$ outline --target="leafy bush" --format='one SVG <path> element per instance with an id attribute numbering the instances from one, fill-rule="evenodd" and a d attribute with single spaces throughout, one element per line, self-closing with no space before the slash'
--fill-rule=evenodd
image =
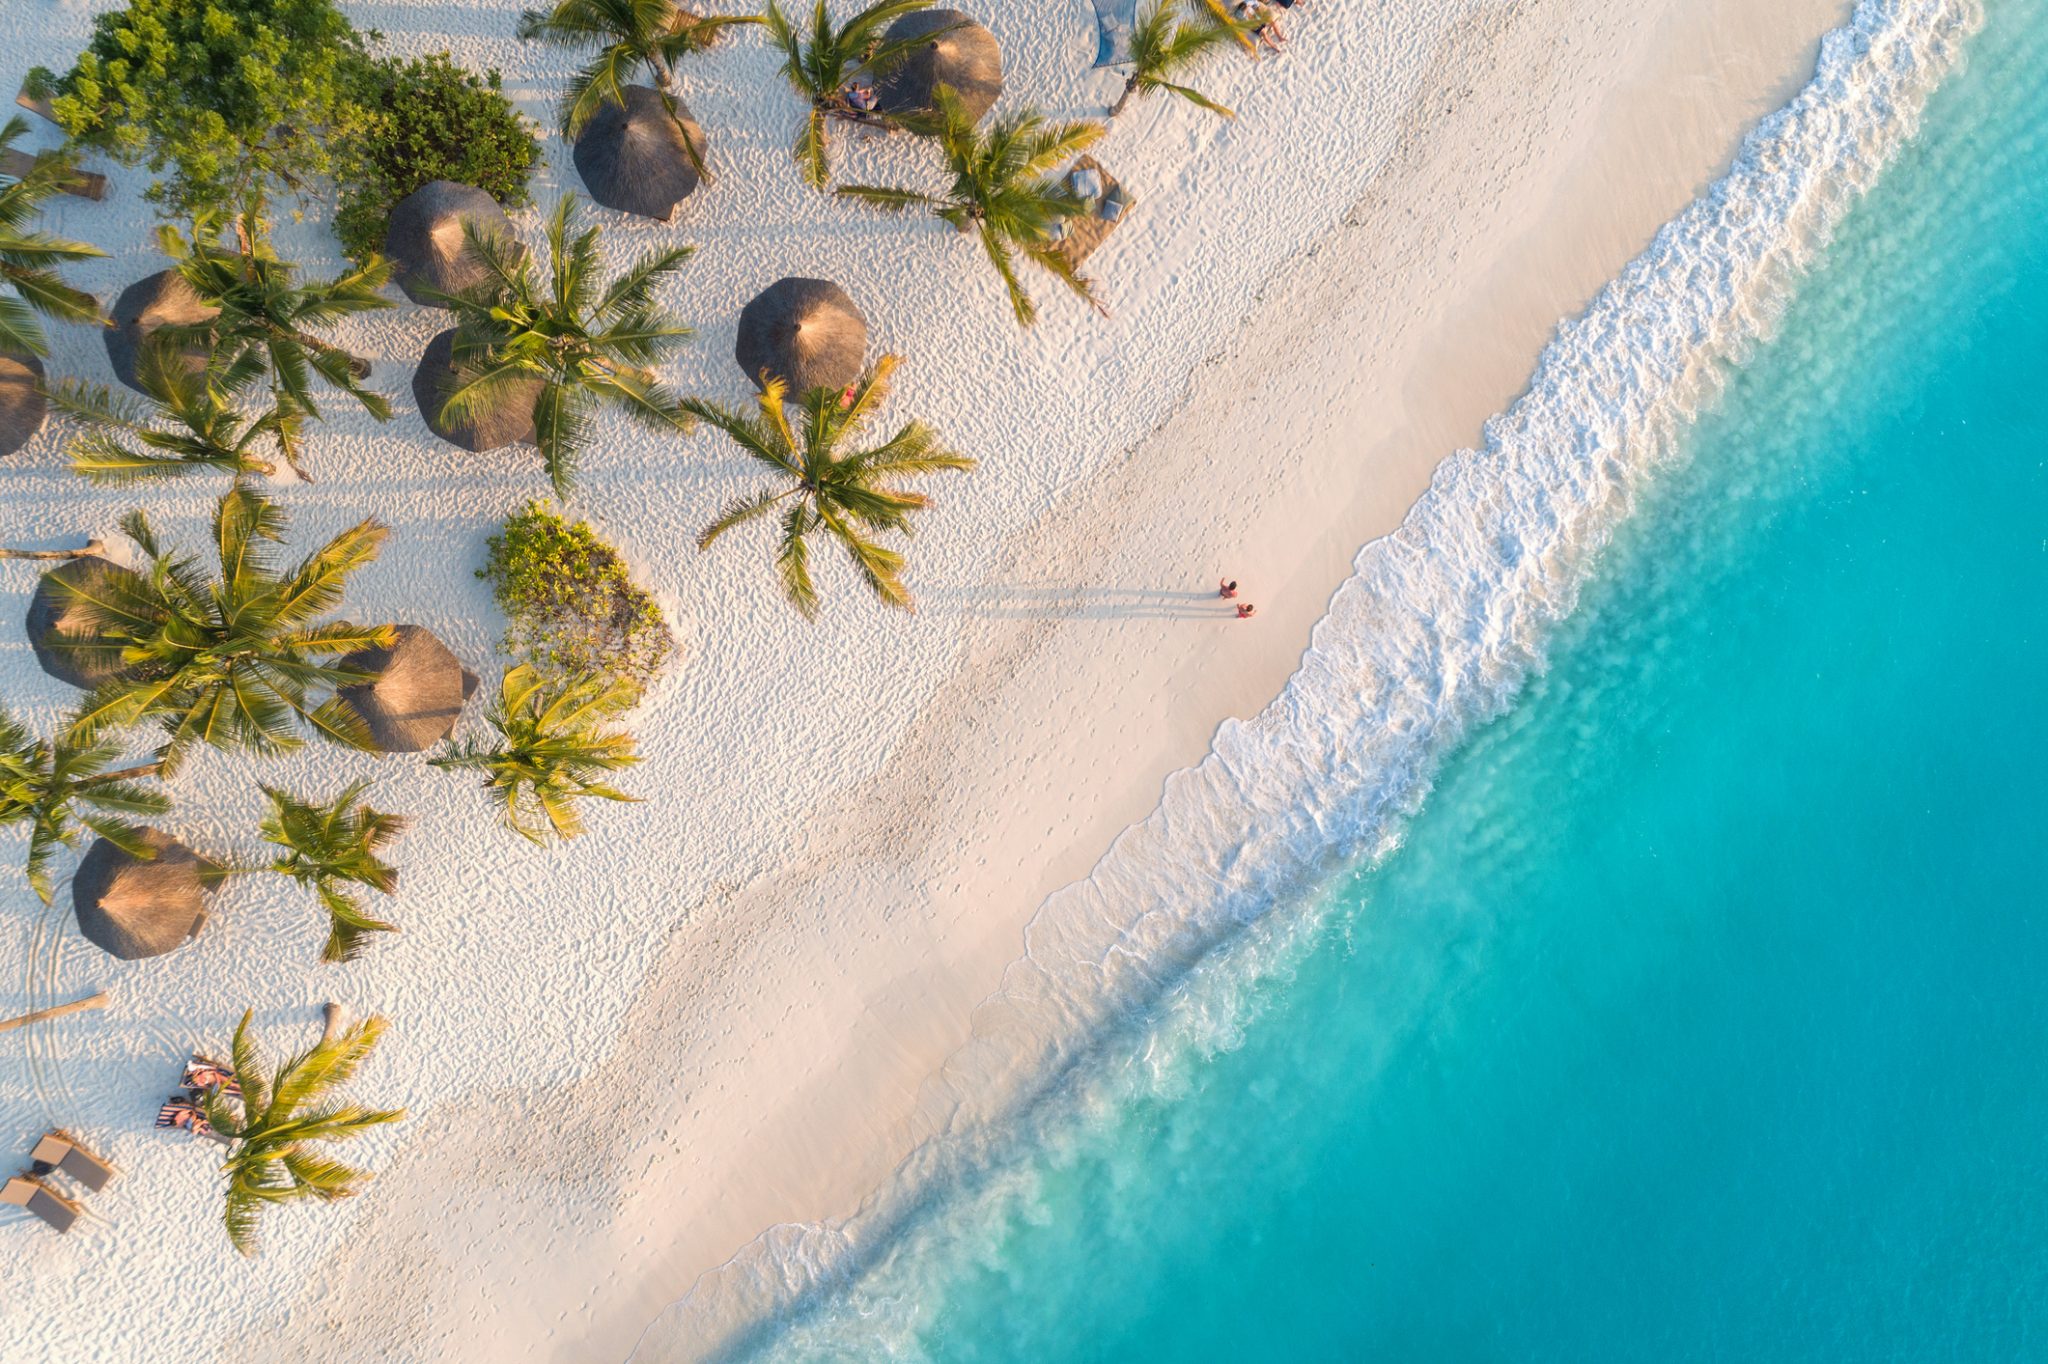
<path id="1" fill-rule="evenodd" d="M 391 208 L 429 181 L 443 179 L 478 187 L 510 208 L 528 203 L 527 182 L 540 149 L 527 123 L 502 94 L 499 73 L 494 69 L 481 77 L 453 64 L 445 52 L 419 60 L 383 59 L 362 63 L 353 82 L 349 107 L 340 113 L 334 148 L 334 179 L 340 194 L 334 227 L 348 255 L 360 260 L 381 249 Z"/>
<path id="2" fill-rule="evenodd" d="M 152 174 L 174 169 L 148 195 L 174 217 L 210 209 L 235 212 L 266 196 L 275 181 L 296 191 L 327 168 L 327 132 L 349 70 L 361 60 L 362 40 L 330 0 L 132 0 L 126 7 L 96 17 L 93 36 L 71 70 L 60 76 L 40 67 L 29 73 L 30 93 L 50 97 L 57 119 L 76 142 L 132 165 L 146 159 Z"/>
<path id="3" fill-rule="evenodd" d="M 492 583 L 496 600 L 509 620 L 504 649 L 551 673 L 600 675 L 644 686 L 661 672 L 674 654 L 675 642 L 660 609 L 649 593 L 631 581 L 621 557 L 583 521 L 570 522 L 542 503 L 532 501 L 508 519 L 501 533 L 489 538 L 487 564 L 478 574 Z"/>

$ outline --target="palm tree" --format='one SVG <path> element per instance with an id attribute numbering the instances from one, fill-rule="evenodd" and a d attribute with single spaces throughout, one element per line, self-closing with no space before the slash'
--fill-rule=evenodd
<path id="1" fill-rule="evenodd" d="M 24 177 L 0 189 L 0 283 L 8 287 L 0 296 L 0 350 L 47 357 L 49 345 L 35 314 L 69 322 L 92 323 L 102 321 L 98 303 L 91 295 L 65 284 L 55 269 L 61 263 L 104 256 L 97 248 L 30 228 L 40 206 L 61 188 L 69 168 L 62 156 L 43 157 Z M 27 122 L 17 115 L 0 127 L 0 155 L 11 150 L 13 143 L 27 132 Z"/>
<path id="2" fill-rule="evenodd" d="M 361 717 L 335 696 L 313 704 L 308 691 L 374 680 L 361 670 L 326 662 L 357 650 L 391 645 L 391 626 L 366 627 L 320 617 L 339 604 L 348 575 L 375 558 L 389 530 L 371 518 L 343 531 L 288 571 L 273 563 L 266 546 L 281 542 L 286 516 L 276 505 L 248 488 L 236 487 L 220 499 L 212 525 L 220 576 L 206 577 L 196 558 L 171 555 L 160 545 L 141 510 L 123 519 L 122 528 L 150 560 L 138 580 L 102 583 L 93 597 L 53 578 L 80 623 L 63 643 L 120 660 L 123 672 L 88 695 L 66 734 L 67 742 L 89 745 L 113 729 L 156 718 L 170 736 L 158 753 L 169 772 L 195 741 L 269 754 L 300 747 L 300 719 L 333 741 L 368 749 L 371 739 Z"/>
<path id="3" fill-rule="evenodd" d="M 1184 16 L 1179 13 L 1180 0 L 1158 0 L 1138 18 L 1129 41 L 1132 70 L 1118 99 L 1108 110 L 1109 118 L 1119 117 L 1134 96 L 1164 90 L 1223 117 L 1235 118 L 1233 111 L 1186 85 L 1177 83 L 1171 78 L 1199 65 L 1213 51 L 1242 37 L 1236 25 L 1211 13 Z"/>
<path id="4" fill-rule="evenodd" d="M 975 460 L 942 447 L 934 431 L 917 421 L 906 423 L 887 443 L 845 455 L 839 450 L 884 398 L 897 357 L 885 356 L 854 390 L 849 400 L 837 390 L 813 389 L 800 400 L 801 436 L 788 418 L 782 380 L 769 381 L 759 398 L 760 416 L 693 399 L 686 403 L 692 412 L 725 433 L 777 476 L 777 484 L 731 503 L 697 539 L 700 552 L 729 530 L 781 509 L 781 535 L 776 561 L 785 595 L 807 619 L 815 618 L 820 605 L 810 569 L 809 534 L 821 528 L 843 545 L 859 575 L 885 604 L 909 611 L 914 605 L 900 578 L 905 556 L 872 538 L 877 532 L 911 533 L 910 515 L 931 505 L 925 496 L 887 485 L 891 477 L 973 468 Z"/>
<path id="5" fill-rule="evenodd" d="M 571 78 L 561 109 L 561 130 L 573 139 L 605 101 L 623 106 L 627 87 L 643 67 L 651 74 L 671 118 L 682 123 L 676 90 L 676 66 L 682 58 L 708 50 L 727 27 L 760 24 L 759 16 L 700 15 L 679 7 L 673 0 L 558 0 L 550 10 L 525 10 L 518 23 L 517 36 L 575 50 L 598 49 L 594 58 Z M 693 138 L 685 136 L 682 143 L 700 175 L 709 178 Z"/>
<path id="6" fill-rule="evenodd" d="M 163 327 L 158 334 L 173 344 L 196 341 L 211 348 L 215 365 L 224 373 L 248 362 L 269 378 L 278 440 L 287 460 L 297 469 L 303 419 L 321 416 L 313 392 L 314 374 L 355 401 L 380 422 L 390 418 L 389 401 L 362 386 L 371 366 L 312 332 L 345 316 L 396 306 L 378 291 L 388 278 L 391 263 L 378 256 L 329 280 L 299 281 L 296 266 L 281 260 L 267 246 L 244 233 L 241 250 L 225 250 L 203 223 L 189 240 L 172 227 L 160 229 L 160 242 L 184 280 L 203 303 L 219 308 L 219 315 L 205 322 Z"/>
<path id="7" fill-rule="evenodd" d="M 257 454 L 261 441 L 277 436 L 278 415 L 274 410 L 252 418 L 235 409 L 233 399 L 261 376 L 260 366 L 247 356 L 227 372 L 194 371 L 167 345 L 145 344 L 137 360 L 137 378 L 150 400 L 146 408 L 105 388 L 69 379 L 47 390 L 54 406 L 79 421 L 84 428 L 68 445 L 74 471 L 98 484 L 124 484 L 211 468 L 225 471 L 237 477 L 274 474 L 275 466 Z"/>
<path id="8" fill-rule="evenodd" d="M 108 771 L 122 751 L 113 741 L 79 746 L 61 737 L 53 743 L 36 738 L 17 722 L 0 711 L 0 826 L 26 823 L 30 829 L 25 871 L 30 885 L 46 905 L 52 898 L 51 862 L 59 845 L 75 847 L 84 832 L 91 832 L 144 861 L 155 855 L 127 816 L 156 817 L 168 812 L 171 803 L 163 793 L 134 784 L 137 779 L 158 776 L 159 764 L 152 763 Z"/>
<path id="9" fill-rule="evenodd" d="M 929 8 L 934 0 L 879 0 L 836 28 L 832 25 L 824 0 L 817 0 L 807 41 L 775 2 L 771 0 L 761 20 L 785 56 L 781 70 L 797 93 L 811 102 L 807 121 L 792 150 L 809 183 L 823 189 L 829 178 L 827 119 L 874 123 L 886 122 L 875 114 L 857 109 L 846 99 L 845 90 L 852 76 L 861 69 L 882 70 L 932 35 L 923 34 L 886 44 L 879 37 L 887 25 L 902 15 Z"/>
<path id="10" fill-rule="evenodd" d="M 543 382 L 533 408 L 536 441 L 557 493 L 567 493 L 584 440 L 592 402 L 611 402 L 657 429 L 674 430 L 685 425 L 686 415 L 675 397 L 644 370 L 691 335 L 691 330 L 653 304 L 653 287 L 683 266 L 695 248 L 679 246 L 647 253 L 597 293 L 598 231 L 594 226 L 572 235 L 576 201 L 572 194 L 561 200 L 547 228 L 551 282 L 542 284 L 530 259 L 502 240 L 465 223 L 466 250 L 489 271 L 484 282 L 460 294 L 436 296 L 457 315 L 453 357 L 460 377 L 445 401 L 443 419 L 458 420 L 472 410 L 507 400 L 537 377 Z"/>
<path id="11" fill-rule="evenodd" d="M 937 142 L 955 179 L 945 195 L 863 185 L 841 186 L 837 193 L 893 212 L 922 207 L 963 233 L 974 232 L 1006 286 L 1018 321 L 1027 326 L 1036 320 L 1036 308 L 1017 279 L 1014 256 L 1019 252 L 1055 275 L 1074 293 L 1099 308 L 1090 283 L 1059 253 L 1059 234 L 1065 221 L 1087 212 L 1087 205 L 1062 179 L 1049 173 L 1100 139 L 1107 127 L 1095 122 L 1050 122 L 1034 109 L 1001 118 L 985 131 L 977 129 L 951 89 L 942 84 L 935 88 L 935 112 L 900 118 L 902 125 Z"/>
<path id="12" fill-rule="evenodd" d="M 610 728 L 610 722 L 637 704 L 638 692 L 626 681 L 585 672 L 548 678 L 526 663 L 507 670 L 487 718 L 500 737 L 488 747 L 472 740 L 429 762 L 440 769 L 483 771 L 485 788 L 497 794 L 506 825 L 537 844 L 551 835 L 568 840 L 584 832 L 575 801 L 586 796 L 618 801 L 637 800 L 599 780 L 640 761 L 631 735 Z"/>
<path id="13" fill-rule="evenodd" d="M 345 962 L 358 955 L 369 933 L 398 931 L 397 926 L 370 916 L 347 886 L 361 885 L 389 896 L 396 891 L 397 870 L 380 859 L 377 853 L 407 827 L 407 819 L 358 803 L 369 782 L 359 781 L 347 785 L 333 800 L 324 804 L 303 801 L 267 785 L 262 788 L 274 807 L 260 826 L 265 839 L 287 850 L 268 868 L 314 888 L 331 918 L 331 929 L 321 957 L 328 962 Z"/>
<path id="14" fill-rule="evenodd" d="M 251 1030 L 252 1013 L 245 1011 L 232 1043 L 231 1064 L 240 1095 L 238 1100 L 223 1086 L 210 1090 L 202 1101 L 208 1125 L 233 1143 L 222 1169 L 228 1180 L 223 1220 L 232 1245 L 245 1256 L 256 1253 L 256 1223 L 264 1206 L 307 1198 L 328 1202 L 356 1194 L 371 1176 L 318 1153 L 317 1144 L 346 1140 L 405 1117 L 404 1109 L 372 1110 L 330 1098 L 373 1051 L 387 1024 L 379 1015 L 342 1030 L 295 1055 L 267 1074 Z"/>

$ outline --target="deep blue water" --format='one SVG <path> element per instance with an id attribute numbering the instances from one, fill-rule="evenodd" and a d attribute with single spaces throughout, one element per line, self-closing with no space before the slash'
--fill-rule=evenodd
<path id="1" fill-rule="evenodd" d="M 1622 532 L 1524 698 L 1450 760 L 1401 850 L 1207 969 L 1149 1036 L 1101 1062 L 1094 1091 L 974 1201 L 915 1233 L 852 1299 L 782 1343 L 796 1357 L 898 1354 L 942 1360 L 2016 1360 L 2048 1358 L 2048 349 L 2048 2 L 1994 3 L 1967 65 L 1934 97 L 1922 135 L 1847 222 L 1823 263 Z"/>

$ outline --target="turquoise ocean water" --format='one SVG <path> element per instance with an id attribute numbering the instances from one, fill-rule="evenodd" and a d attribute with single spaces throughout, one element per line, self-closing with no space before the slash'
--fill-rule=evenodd
<path id="1" fill-rule="evenodd" d="M 1453 753 L 1396 851 L 1263 920 L 1208 958 L 1138 1027 L 1085 1061 L 1007 1159 L 931 1201 L 860 1277 L 767 1343 L 773 1358 L 981 1360 L 2019 1360 L 2048 1358 L 2048 318 L 2048 0 L 1994 0 L 1966 61 L 1932 97 L 1920 134 L 1849 217 L 1776 326 L 1642 494 L 1514 705 Z"/>

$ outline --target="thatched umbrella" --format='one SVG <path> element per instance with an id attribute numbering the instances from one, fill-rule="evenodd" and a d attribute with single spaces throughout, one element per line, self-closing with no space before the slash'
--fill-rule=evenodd
<path id="1" fill-rule="evenodd" d="M 165 270 L 146 277 L 127 288 L 117 298 L 111 316 L 114 325 L 104 331 L 106 348 L 116 377 L 128 386 L 142 392 L 136 368 L 142 348 L 161 327 L 202 323 L 218 317 L 219 309 L 203 303 L 176 270 Z M 189 341 L 179 347 L 187 367 L 195 373 L 204 369 L 210 357 L 206 346 Z"/>
<path id="2" fill-rule="evenodd" d="M 392 278 L 411 301 L 432 306 L 443 306 L 424 289 L 453 295 L 473 287 L 489 278 L 489 270 L 469 257 L 465 247 L 465 222 L 479 234 L 498 238 L 511 248 L 515 257 L 524 255 L 524 247 L 516 239 L 511 222 L 498 202 L 483 189 L 446 180 L 433 180 L 409 195 L 391 210 L 384 250 L 393 263 Z"/>
<path id="3" fill-rule="evenodd" d="M 368 724 L 376 749 L 383 752 L 420 752 L 447 737 L 479 680 L 426 628 L 408 624 L 395 627 L 396 638 L 392 647 L 361 650 L 342 659 L 339 666 L 380 673 L 378 681 L 341 688 L 338 695 Z"/>
<path id="4" fill-rule="evenodd" d="M 816 388 L 842 389 L 860 378 L 864 363 L 867 337 L 865 320 L 849 295 L 834 282 L 785 276 L 754 297 L 741 311 L 734 357 L 749 379 L 760 385 L 762 372 L 784 379 L 792 398 Z"/>
<path id="5" fill-rule="evenodd" d="M 439 437 L 472 452 L 482 452 L 536 440 L 532 408 L 544 384 L 539 375 L 507 385 L 490 405 L 473 409 L 462 418 L 444 420 L 442 413 L 446 396 L 459 379 L 451 351 L 455 333 L 451 328 L 430 340 L 412 381 L 412 391 L 426 424 Z"/>
<path id="6" fill-rule="evenodd" d="M 675 106 L 684 128 L 671 117 L 660 93 L 648 87 L 625 86 L 623 105 L 605 101 L 579 134 L 573 146 L 573 161 L 593 199 L 604 206 L 668 222 L 677 207 L 697 186 L 701 177 L 688 148 L 694 146 L 697 162 L 703 159 L 707 144 L 705 135 L 679 100 Z"/>
<path id="7" fill-rule="evenodd" d="M 25 446 L 39 429 L 46 415 L 47 403 L 41 388 L 44 370 L 39 360 L 30 355 L 0 352 L 0 456 L 10 455 Z"/>
<path id="8" fill-rule="evenodd" d="M 138 859 L 103 838 L 95 841 L 81 860 L 73 880 L 74 911 L 83 936 L 115 957 L 128 960 L 152 957 L 174 950 L 195 936 L 207 918 L 209 900 L 223 870 L 157 829 L 145 828 L 142 841 L 156 854 L 148 860 Z"/>
<path id="9" fill-rule="evenodd" d="M 978 123 L 993 107 L 1004 88 L 1000 47 L 990 30 L 957 10 L 936 8 L 907 13 L 893 22 L 884 33 L 885 43 L 930 34 L 932 39 L 913 48 L 875 81 L 874 90 L 880 111 L 900 115 L 933 109 L 935 87 L 942 82 L 953 89 L 970 118 Z"/>
<path id="10" fill-rule="evenodd" d="M 100 597 L 108 585 L 122 583 L 139 588 L 141 580 L 137 574 L 96 555 L 86 555 L 71 560 L 41 576 L 29 602 L 24 628 L 39 664 L 51 677 L 88 691 L 126 671 L 116 657 L 88 653 L 64 647 L 57 639 L 77 625 L 78 606 L 73 592 Z"/>

